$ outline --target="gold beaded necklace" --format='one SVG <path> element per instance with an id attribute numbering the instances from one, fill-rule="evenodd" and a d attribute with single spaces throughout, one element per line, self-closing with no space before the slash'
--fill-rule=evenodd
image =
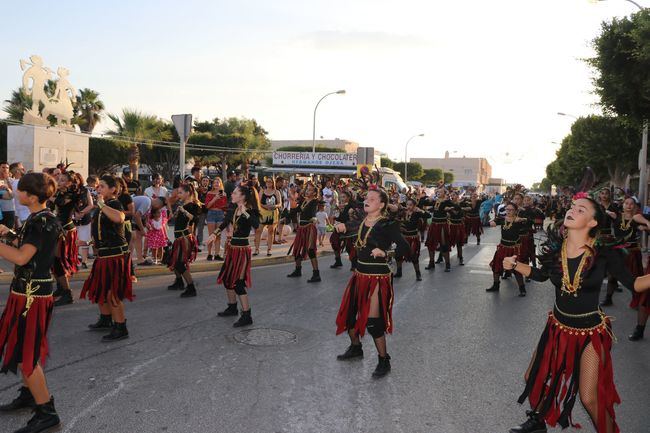
<path id="1" fill-rule="evenodd" d="M 503 229 L 505 230 L 509 230 L 512 226 L 514 223 L 514 218 L 513 220 L 509 222 L 505 219 L 504 218 L 504 222 Z"/>
<path id="2" fill-rule="evenodd" d="M 362 240 L 362 236 L 363 228 L 368 218 L 366 216 L 362 222 L 358 230 L 357 237 L 355 244 L 355 249 L 359 250 L 365 247 L 368 239 L 371 232 L 374 227 L 374 225 L 367 227 L 368 229 L 365 235 Z M 381 216 L 374 220 L 375 224 L 379 221 L 385 217 Z"/>
<path id="3" fill-rule="evenodd" d="M 561 290 L 564 294 L 572 295 L 577 298 L 578 294 L 578 291 L 582 282 L 582 274 L 589 258 L 592 254 L 593 239 L 589 241 L 589 242 L 583 254 L 577 269 L 574 275 L 573 281 L 570 280 L 567 251 L 567 241 L 564 239 L 561 252 L 562 273 L 563 271 Z"/>
<path id="4" fill-rule="evenodd" d="M 623 231 L 627 231 L 629 230 L 633 220 L 633 218 L 629 220 L 627 220 L 628 221 L 626 225 L 626 219 L 622 213 L 621 218 L 621 222 L 620 227 Z"/>

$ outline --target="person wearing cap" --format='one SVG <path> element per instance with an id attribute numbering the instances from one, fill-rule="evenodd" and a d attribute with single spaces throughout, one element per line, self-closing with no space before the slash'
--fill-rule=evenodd
<path id="1" fill-rule="evenodd" d="M 131 171 L 130 167 L 125 167 L 122 172 L 122 177 L 126 182 L 128 190 L 129 195 L 133 196 L 137 195 L 141 195 L 142 191 L 140 182 L 138 180 L 134 179 Z"/>

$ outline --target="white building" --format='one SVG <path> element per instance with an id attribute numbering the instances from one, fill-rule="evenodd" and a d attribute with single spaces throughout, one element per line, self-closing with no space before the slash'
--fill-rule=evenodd
<path id="1" fill-rule="evenodd" d="M 445 172 L 451 172 L 454 176 L 453 186 L 474 186 L 481 190 L 483 186 L 487 185 L 492 175 L 492 169 L 486 158 L 450 157 L 448 150 L 443 158 L 410 158 L 410 162 L 417 162 L 421 164 L 424 169 L 432 169 L 436 168 L 441 169 Z"/>

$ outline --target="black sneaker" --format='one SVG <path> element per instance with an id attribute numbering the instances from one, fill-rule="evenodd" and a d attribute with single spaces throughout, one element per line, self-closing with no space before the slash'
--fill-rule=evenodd
<path id="1" fill-rule="evenodd" d="M 334 264 L 329 267 L 332 269 L 338 268 L 343 266 L 343 265 L 340 258 L 336 258 Z"/>
<path id="2" fill-rule="evenodd" d="M 486 292 L 498 292 L 500 287 L 500 285 L 498 282 L 494 282 L 492 286 L 490 288 L 486 289 Z"/>
<path id="3" fill-rule="evenodd" d="M 435 263 L 431 261 L 430 260 L 428 264 L 425 268 L 425 270 L 435 270 Z"/>
<path id="4" fill-rule="evenodd" d="M 223 257 L 219 255 L 215 255 L 214 258 L 214 260 L 219 261 L 224 261 L 224 258 Z"/>
<path id="5" fill-rule="evenodd" d="M 6 404 L 0 405 L 0 412 L 9 412 L 23 409 L 34 408 L 36 404 L 34 399 L 31 393 L 27 387 L 23 386 L 19 390 L 19 395 L 11 402 Z"/>
<path id="6" fill-rule="evenodd" d="M 54 306 L 62 306 L 71 304 L 74 302 L 73 299 L 71 290 L 67 290 L 54 302 Z"/>
<path id="7" fill-rule="evenodd" d="M 519 292 L 518 296 L 521 297 L 525 297 L 527 293 L 526 290 L 525 286 L 520 286 L 519 288 Z"/>
<path id="8" fill-rule="evenodd" d="M 416 281 L 422 281 L 422 277 L 420 272 L 418 272 L 420 271 L 416 272 Z"/>
<path id="9" fill-rule="evenodd" d="M 230 304 L 230 302 L 227 307 L 224 311 L 220 312 L 217 313 L 217 316 L 222 317 L 237 316 L 238 312 L 237 303 Z"/>
<path id="10" fill-rule="evenodd" d="M 48 403 L 34 406 L 34 415 L 28 422 L 26 426 L 16 431 L 15 433 L 37 433 L 45 431 L 60 424 L 60 420 L 54 406 L 54 400 L 52 396 Z"/>
<path id="11" fill-rule="evenodd" d="M 464 266 L 465 264 L 464 265 L 464 261 L 463 257 L 459 257 L 459 264 L 460 266 Z"/>
<path id="12" fill-rule="evenodd" d="M 182 278 L 178 277 L 177 277 L 172 285 L 168 286 L 167 289 L 170 290 L 184 290 L 185 288 L 185 286 Z"/>
<path id="13" fill-rule="evenodd" d="M 240 317 L 237 322 L 236 321 L 232 326 L 236 328 L 250 325 L 254 324 L 251 315 L 251 311 L 250 309 L 247 311 L 242 311 Z"/>
<path id="14" fill-rule="evenodd" d="M 362 344 L 360 343 L 356 345 L 351 344 L 343 354 L 337 356 L 337 360 L 341 361 L 353 359 L 358 358 L 363 358 L 363 353 Z"/>
<path id="15" fill-rule="evenodd" d="M 213 259 L 213 255 L 209 254 L 206 259 L 208 261 L 212 261 Z"/>
<path id="16" fill-rule="evenodd" d="M 643 339 L 644 335 L 645 326 L 636 325 L 635 329 L 631 335 L 627 338 L 631 341 L 638 341 L 642 339 Z"/>
<path id="17" fill-rule="evenodd" d="M 112 329 L 113 324 L 111 315 L 106 315 L 100 314 L 98 321 L 96 323 L 88 325 L 89 330 L 96 331 L 100 331 Z"/>
<path id="18" fill-rule="evenodd" d="M 394 275 L 394 278 L 401 278 L 402 276 L 402 268 L 397 268 L 397 269 Z"/>
<path id="19" fill-rule="evenodd" d="M 383 377 L 390 372 L 391 368 L 390 361 L 390 355 L 386 354 L 386 356 L 382 357 L 378 355 L 378 363 L 372 375 L 373 378 L 379 378 Z"/>
<path id="20" fill-rule="evenodd" d="M 287 275 L 288 278 L 294 278 L 302 276 L 301 269 L 301 268 L 296 267 L 293 272 Z"/>
<path id="21" fill-rule="evenodd" d="M 547 433 L 547 430 L 545 422 L 539 416 L 536 412 L 530 410 L 525 412 L 528 417 L 528 420 L 518 426 L 514 427 L 509 430 L 509 433 Z"/>
<path id="22" fill-rule="evenodd" d="M 306 281 L 310 283 L 317 282 L 321 282 L 321 279 L 320 274 L 318 270 L 314 270 L 311 278 Z"/>
<path id="23" fill-rule="evenodd" d="M 86 262 L 82 262 L 81 265 L 82 269 L 88 269 L 88 266 Z"/>
<path id="24" fill-rule="evenodd" d="M 194 284 L 188 284 L 185 290 L 180 295 L 181 298 L 195 297 L 197 296 L 197 292 Z"/>
<path id="25" fill-rule="evenodd" d="M 109 334 L 102 337 L 102 342 L 110 342 L 117 341 L 128 338 L 129 334 L 126 326 L 126 322 L 120 323 L 114 322 L 113 327 Z"/>
<path id="26" fill-rule="evenodd" d="M 612 296 L 608 295 L 606 295 L 605 299 L 599 304 L 601 307 L 612 306 L 613 304 L 612 300 Z"/>

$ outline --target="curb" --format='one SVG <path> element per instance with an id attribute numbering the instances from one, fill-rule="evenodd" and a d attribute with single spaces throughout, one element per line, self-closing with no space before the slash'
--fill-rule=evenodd
<path id="1" fill-rule="evenodd" d="M 166 275 L 170 275 L 173 273 L 165 266 L 155 265 L 153 266 L 136 267 L 136 274 L 138 278 L 144 277 Z M 293 256 L 282 255 L 273 257 L 266 257 L 252 260 L 251 267 L 256 267 L 294 262 Z M 199 262 L 194 262 L 190 268 L 192 273 L 209 272 L 218 272 L 221 268 L 224 262 L 209 262 L 204 259 Z M 90 269 L 86 270 L 81 270 L 69 279 L 71 281 L 85 281 L 90 273 Z M 6 271 L 0 275 L 0 284 L 10 284 L 13 278 L 13 271 Z M 319 251 L 317 254 L 318 257 L 333 255 L 333 251 Z"/>

